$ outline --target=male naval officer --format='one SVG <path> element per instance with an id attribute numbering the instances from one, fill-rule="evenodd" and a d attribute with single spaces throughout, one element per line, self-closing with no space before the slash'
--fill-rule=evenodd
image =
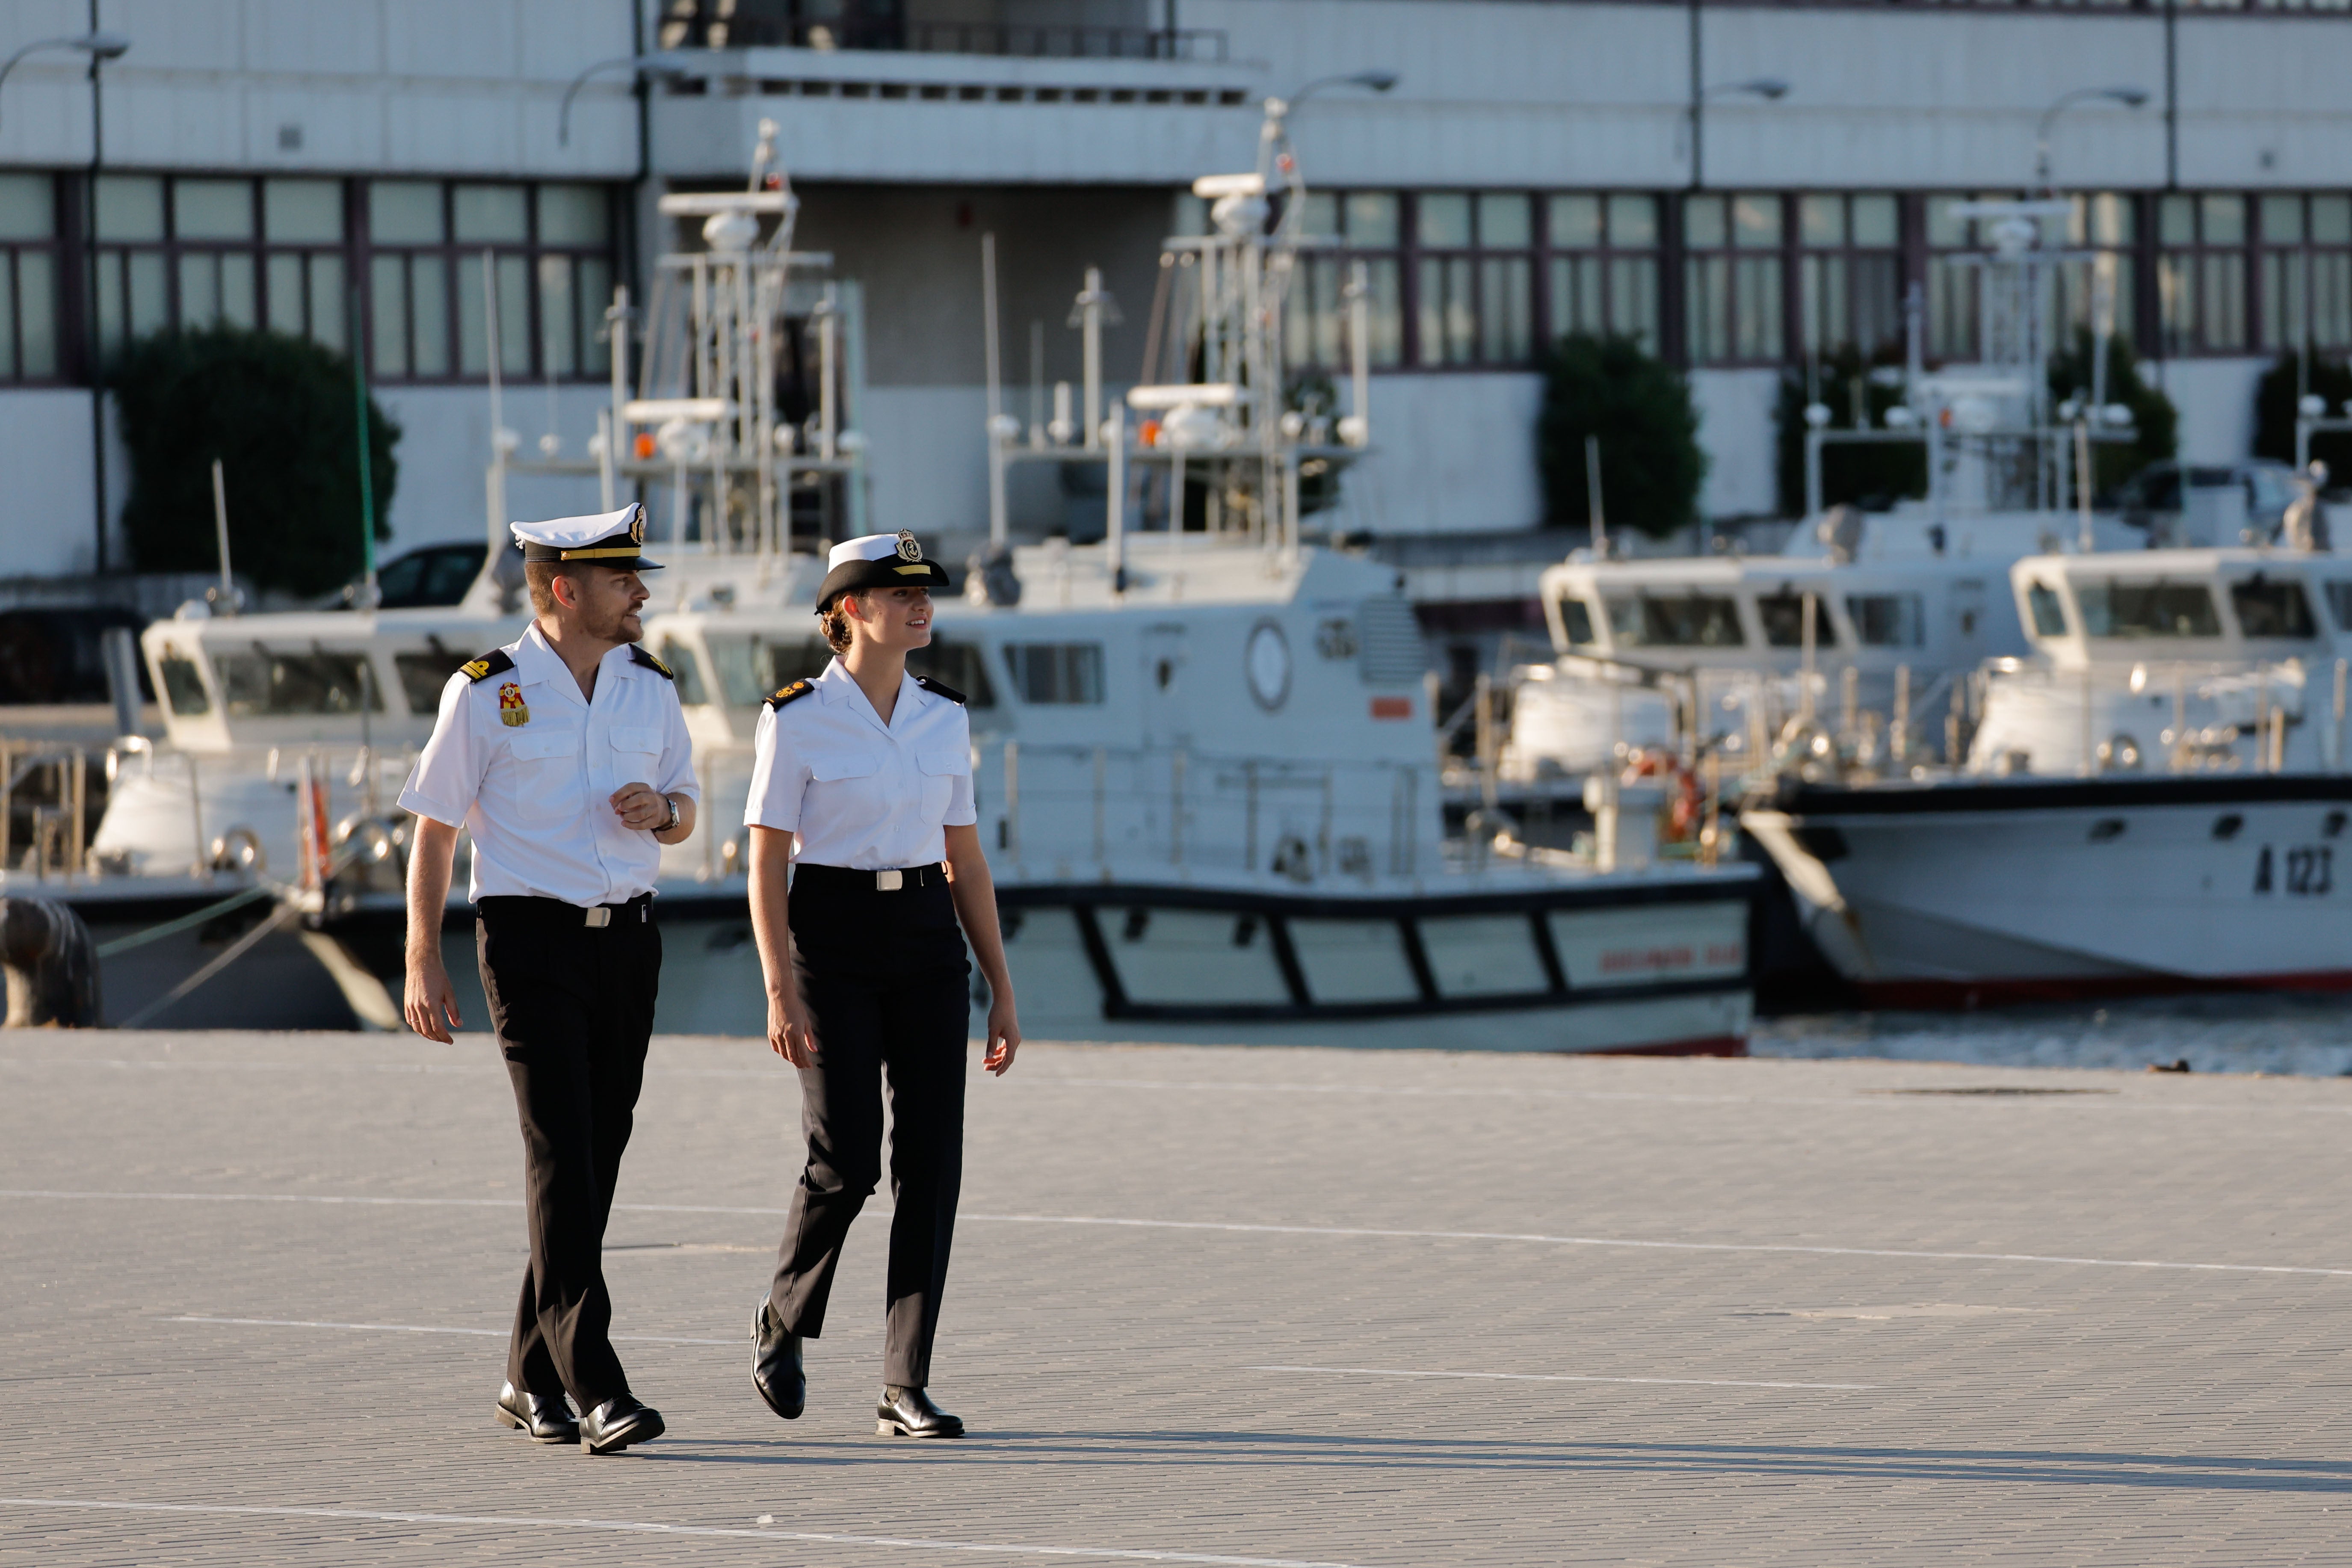
<path id="1" fill-rule="evenodd" d="M 529 1252 L 497 1419 L 542 1443 L 577 1443 L 600 1455 L 660 1436 L 662 1417 L 635 1399 L 609 1339 L 611 1303 L 600 1266 L 603 1242 L 653 1023 L 662 944 L 649 908 L 662 846 L 689 837 L 698 797 L 687 729 L 669 670 L 639 646 L 645 601 L 644 510 L 635 504 L 608 515 L 513 525 L 536 617 L 520 639 L 464 666 L 446 686 L 434 731 L 398 800 L 417 817 L 409 885 L 404 1013 L 418 1034 L 446 1043 L 461 1022 L 441 955 L 440 934 L 458 826 L 472 834 L 471 887 L 480 979 L 515 1093 L 524 1142 Z"/>

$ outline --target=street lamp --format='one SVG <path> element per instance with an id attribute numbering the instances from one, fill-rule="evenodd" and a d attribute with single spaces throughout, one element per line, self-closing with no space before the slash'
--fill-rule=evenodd
<path id="1" fill-rule="evenodd" d="M 574 98 L 591 78 L 605 71 L 632 67 L 634 73 L 654 74 L 672 78 L 687 74 L 693 58 L 683 51 L 663 50 L 646 54 L 614 58 L 593 64 L 582 70 L 569 84 L 562 97 L 559 115 L 559 146 L 568 146 L 569 115 Z"/>
<path id="2" fill-rule="evenodd" d="M 1360 87 L 1378 93 L 1386 93 L 1397 84 L 1400 76 L 1392 71 L 1374 69 L 1349 74 L 1335 75 L 1314 79 L 1285 98 L 1270 97 L 1265 100 L 1265 113 L 1272 120 L 1279 121 L 1294 107 L 1324 88 L 1337 86 Z"/>
<path id="3" fill-rule="evenodd" d="M 20 47 L 0 65 L 0 83 L 27 56 L 41 51 L 78 51 L 91 57 L 93 63 L 118 58 L 131 47 L 130 40 L 121 35 L 105 32 L 93 32 L 85 35 L 37 41 Z"/>
<path id="4" fill-rule="evenodd" d="M 1723 83 L 1706 88 L 1694 94 L 1688 111 L 1691 145 L 1692 186 L 1696 189 L 1703 185 L 1702 127 L 1702 103 L 1708 98 L 1738 94 L 1751 95 L 1768 102 L 1779 100 L 1790 91 L 1790 84 L 1780 78 L 1761 77 L 1736 82 Z"/>
<path id="5" fill-rule="evenodd" d="M 2049 105 L 2040 117 L 2036 136 L 2036 183 L 2046 195 L 2051 189 L 2050 135 L 2055 117 L 2074 103 L 2103 99 L 2118 103 L 2128 109 L 2137 109 L 2147 101 L 2150 95 L 2146 89 L 2134 86 L 2112 87 L 2077 89 L 2062 95 Z"/>

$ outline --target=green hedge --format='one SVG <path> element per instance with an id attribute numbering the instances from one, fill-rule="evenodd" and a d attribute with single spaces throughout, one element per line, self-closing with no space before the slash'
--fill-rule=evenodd
<path id="1" fill-rule="evenodd" d="M 1698 417 L 1685 378 L 1628 336 L 1574 333 L 1559 341 L 1544 362 L 1545 393 L 1538 427 L 1538 458 L 1546 502 L 1546 522 L 1555 526 L 1590 523 L 1584 438 L 1599 437 L 1603 516 L 1612 530 L 1631 529 L 1662 538 L 1699 521 L 1698 499 L 1709 462 L 1697 439 Z"/>
<path id="2" fill-rule="evenodd" d="M 110 375 L 132 475 L 122 522 L 137 569 L 153 572 L 206 572 L 218 568 L 211 468 L 215 457 L 223 461 L 233 566 L 257 584 L 301 595 L 326 594 L 357 575 L 363 567 L 353 367 L 349 357 L 286 333 L 220 328 L 153 335 L 132 345 Z M 377 538 L 389 538 L 386 517 L 398 475 L 394 451 L 402 431 L 371 398 L 369 429 Z"/>

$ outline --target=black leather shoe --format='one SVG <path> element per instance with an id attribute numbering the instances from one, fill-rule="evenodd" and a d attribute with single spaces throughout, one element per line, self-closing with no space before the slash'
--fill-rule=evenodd
<path id="1" fill-rule="evenodd" d="M 778 1323 L 768 1300 L 763 1299 L 755 1312 L 751 1333 L 755 1349 L 751 1375 L 756 1389 L 765 1404 L 781 1418 L 797 1419 L 804 1411 L 806 1388 L 802 1352 L 803 1336 L 784 1331 Z"/>
<path id="2" fill-rule="evenodd" d="M 583 1444 L 591 1455 L 607 1454 L 660 1436 L 667 1428 L 659 1414 L 625 1394 L 602 1403 L 580 1417 L 579 1429 Z"/>
<path id="3" fill-rule="evenodd" d="M 887 1385 L 877 1406 L 877 1435 L 924 1438 L 959 1438 L 964 1436 L 964 1426 L 959 1417 L 938 1409 L 920 1387 L 905 1388 Z"/>
<path id="4" fill-rule="evenodd" d="M 503 1384 L 496 1405 L 497 1419 L 505 1426 L 525 1432 L 533 1441 L 544 1444 L 572 1444 L 579 1441 L 579 1426 L 565 1397 L 522 1394 L 510 1382 Z"/>

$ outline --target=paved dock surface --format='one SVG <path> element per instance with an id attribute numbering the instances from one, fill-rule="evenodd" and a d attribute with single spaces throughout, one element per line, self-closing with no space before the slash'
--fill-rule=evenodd
<path id="1" fill-rule="evenodd" d="M 489 1418 L 524 1246 L 512 1100 L 492 1047 L 373 1037 L 18 1033 L 1 1036 L 0 1563 L 306 1564 L 535 1561 L 859 1565 L 1057 1562 L 1304 1564 L 2352 1563 L 2352 1082 L 2021 1071 L 1859 1061 L 1651 1061 L 1284 1050 L 1031 1046 L 1008 1079 L 973 1083 L 966 1191 L 934 1392 L 975 1434 L 955 1445 L 875 1437 L 885 1192 L 855 1233 L 800 1422 L 776 1421 L 749 1388 L 747 1333 L 801 1153 L 792 1076 L 753 1041 L 657 1041 L 609 1240 L 621 1352 L 671 1436 L 616 1458 L 533 1446 Z"/>

